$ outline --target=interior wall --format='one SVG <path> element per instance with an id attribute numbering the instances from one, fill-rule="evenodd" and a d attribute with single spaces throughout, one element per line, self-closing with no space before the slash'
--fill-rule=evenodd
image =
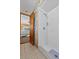
<path id="1" fill-rule="evenodd" d="M 38 12 L 37 10 L 39 17 L 37 17 L 38 23 L 38 46 L 45 48 L 43 47 L 50 47 L 47 49 L 52 48 L 58 50 L 59 50 L 59 6 L 58 6 L 55 8 L 47 14 L 42 11 L 42 10 L 38 8 Z"/>
<path id="2" fill-rule="evenodd" d="M 59 49 L 59 6 L 57 6 L 57 7 L 50 12 L 49 11 L 48 18 L 48 45 L 53 48 L 55 49 Z"/>
<path id="3" fill-rule="evenodd" d="M 38 11 L 38 17 L 35 19 L 38 20 L 38 46 L 43 47 L 47 44 L 47 16 L 42 10 L 38 8 L 37 13 Z"/>

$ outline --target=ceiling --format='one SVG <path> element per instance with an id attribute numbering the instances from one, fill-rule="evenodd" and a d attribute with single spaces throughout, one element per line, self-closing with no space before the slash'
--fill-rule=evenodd
<path id="1" fill-rule="evenodd" d="M 25 13 L 29 15 L 31 14 L 38 5 L 39 2 L 40 4 L 40 2 L 44 0 L 23 0 L 20 0 L 20 12 Z M 57 6 L 59 2 L 59 0 L 45 0 L 43 1 L 45 2 L 43 2 L 40 7 L 46 12 L 48 13 L 49 12 Z"/>
<path id="2" fill-rule="evenodd" d="M 29 15 L 30 15 L 37 6 L 37 5 L 39 1 L 40 0 L 20 0 L 20 12 L 25 13 Z"/>
<path id="3" fill-rule="evenodd" d="M 59 5 L 59 0 L 45 0 L 45 1 L 41 6 L 41 7 L 44 11 L 48 13 L 57 6 Z"/>

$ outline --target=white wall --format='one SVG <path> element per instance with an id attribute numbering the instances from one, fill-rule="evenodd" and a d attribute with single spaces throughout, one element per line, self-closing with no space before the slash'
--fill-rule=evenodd
<path id="1" fill-rule="evenodd" d="M 48 45 L 53 48 L 58 50 L 59 48 L 59 6 L 58 6 L 50 12 L 48 14 Z"/>
<path id="2" fill-rule="evenodd" d="M 38 11 L 38 17 L 35 19 L 38 20 L 38 26 L 39 24 L 38 29 L 38 46 L 48 49 L 52 48 L 58 50 L 59 48 L 59 10 L 58 5 L 57 7 L 48 13 L 48 15 L 41 9 L 38 8 L 37 13 Z M 47 23 L 48 21 L 48 25 L 47 27 Z M 45 28 L 45 29 L 44 30 L 44 28 Z"/>
<path id="3" fill-rule="evenodd" d="M 47 44 L 47 26 L 46 28 L 47 24 L 46 25 L 47 21 L 47 15 L 41 10 L 43 9 L 38 8 L 37 12 L 38 14 L 38 18 L 36 18 L 38 21 L 38 46 L 43 47 Z"/>

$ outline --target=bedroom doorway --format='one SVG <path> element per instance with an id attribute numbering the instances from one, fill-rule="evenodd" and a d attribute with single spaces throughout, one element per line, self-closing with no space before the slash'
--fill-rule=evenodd
<path id="1" fill-rule="evenodd" d="M 20 15 L 21 19 L 20 17 L 20 42 L 21 44 L 29 42 L 30 38 L 30 16 L 26 15 L 22 13 Z"/>

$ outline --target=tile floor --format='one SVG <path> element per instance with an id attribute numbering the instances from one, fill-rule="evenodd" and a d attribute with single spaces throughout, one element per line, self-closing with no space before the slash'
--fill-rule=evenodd
<path id="1" fill-rule="evenodd" d="M 20 47 L 20 59 L 48 59 L 37 49 L 39 48 L 35 48 L 37 47 L 30 45 L 32 44 L 27 43 L 25 44 L 21 44 Z"/>

